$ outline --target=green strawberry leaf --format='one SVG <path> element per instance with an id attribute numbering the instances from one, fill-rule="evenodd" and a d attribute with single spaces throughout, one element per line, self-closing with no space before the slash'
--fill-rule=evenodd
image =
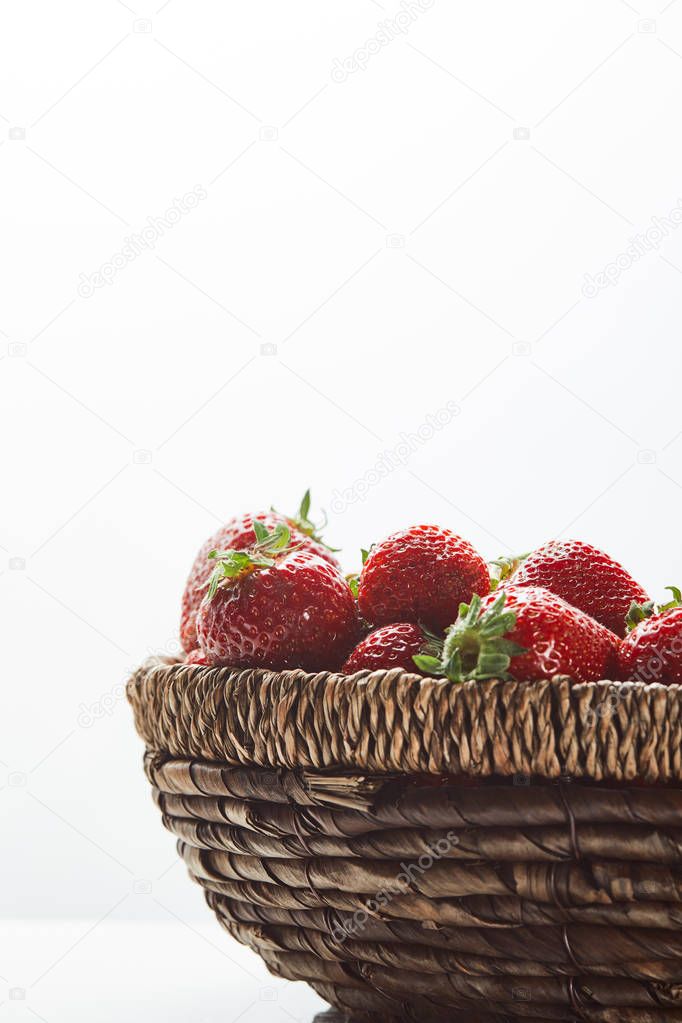
<path id="1" fill-rule="evenodd" d="M 512 679 L 509 670 L 512 658 L 525 653 L 526 649 L 507 637 L 515 629 L 517 618 L 514 612 L 504 610 L 507 595 L 502 591 L 485 611 L 481 611 L 481 598 L 476 594 L 469 604 L 462 604 L 456 621 L 448 630 L 445 637 L 438 672 L 431 658 L 428 662 L 430 671 L 456 682 L 491 679 Z"/>
<path id="2" fill-rule="evenodd" d="M 291 532 L 288 526 L 282 523 L 278 523 L 270 534 L 261 544 L 262 547 L 272 551 L 283 551 L 290 545 L 291 537 Z"/>
<path id="3" fill-rule="evenodd" d="M 421 671 L 430 676 L 434 675 L 437 676 L 442 674 L 442 663 L 440 658 L 434 656 L 423 654 L 413 655 L 413 660 L 415 664 Z"/>
<path id="4" fill-rule="evenodd" d="M 311 493 L 310 489 L 307 489 L 303 497 L 299 508 L 298 517 L 302 522 L 309 522 L 309 516 L 311 504 Z"/>
<path id="5" fill-rule="evenodd" d="M 650 601 L 640 604 L 634 600 L 630 606 L 625 619 L 628 632 L 632 631 L 643 621 L 653 616 L 656 610 L 654 602 Z"/>
<path id="6" fill-rule="evenodd" d="M 310 519 L 311 499 L 311 490 L 308 488 L 303 496 L 297 512 L 295 516 L 287 516 L 287 521 L 300 532 L 309 537 L 333 553 L 338 552 L 339 548 L 333 548 L 323 540 L 321 533 L 326 527 L 328 520 L 326 513 L 322 512 L 323 518 L 320 523 L 316 523 Z"/>
<path id="7" fill-rule="evenodd" d="M 674 608 L 682 606 L 682 591 L 677 586 L 669 586 L 664 587 L 671 592 L 673 599 L 665 603 L 658 604 L 650 600 L 640 604 L 633 601 L 628 611 L 625 619 L 628 633 L 632 631 L 640 624 L 647 619 L 657 615 L 662 614 Z"/>
<path id="8" fill-rule="evenodd" d="M 208 559 L 216 562 L 216 566 L 207 583 L 206 600 L 212 600 L 220 586 L 226 581 L 235 581 L 257 570 L 272 568 L 276 563 L 276 557 L 294 551 L 299 545 L 291 545 L 291 531 L 285 524 L 279 523 L 271 531 L 262 523 L 256 520 L 253 524 L 256 541 L 251 547 L 244 550 L 211 550 L 208 555 Z"/>
<path id="9" fill-rule="evenodd" d="M 659 606 L 659 612 L 663 612 L 682 605 L 682 592 L 677 586 L 668 586 L 664 587 L 671 592 L 673 596 L 673 599 Z"/>
<path id="10" fill-rule="evenodd" d="M 253 520 L 253 528 L 256 538 L 256 543 L 261 543 L 268 539 L 269 532 L 266 526 L 261 522 L 257 520 Z"/>
<path id="11" fill-rule="evenodd" d="M 359 589 L 360 573 L 355 572 L 345 576 L 348 582 L 354 597 L 357 601 Z M 371 550 L 371 546 L 369 551 L 361 547 L 361 552 L 362 566 L 364 566 Z"/>

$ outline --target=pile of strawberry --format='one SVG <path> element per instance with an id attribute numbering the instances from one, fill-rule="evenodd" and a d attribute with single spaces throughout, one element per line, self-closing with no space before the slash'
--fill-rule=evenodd
<path id="1" fill-rule="evenodd" d="M 364 552 L 360 575 L 344 576 L 333 549 L 325 545 L 310 517 L 310 495 L 308 491 L 295 518 L 272 511 L 232 519 L 203 545 L 195 560 L 182 600 L 181 639 L 188 664 L 354 672 L 393 668 L 459 681 L 491 679 L 535 680 L 564 674 L 579 682 L 611 680 L 682 683 L 682 593 L 672 586 L 673 600 L 659 607 L 620 564 L 593 546 L 579 541 L 551 541 L 525 557 L 487 563 L 468 541 L 446 529 L 423 524 L 398 532 Z"/>

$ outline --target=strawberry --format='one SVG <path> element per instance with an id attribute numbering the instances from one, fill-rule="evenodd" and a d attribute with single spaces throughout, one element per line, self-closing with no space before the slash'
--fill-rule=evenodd
<path id="1" fill-rule="evenodd" d="M 620 642 L 610 630 L 546 589 L 535 587 L 518 587 L 509 585 L 481 601 L 478 596 L 461 608 L 459 617 L 447 633 L 441 659 L 419 656 L 414 661 L 424 673 L 445 675 L 453 681 L 478 680 L 493 678 L 527 681 L 566 675 L 578 682 L 587 682 L 607 678 L 614 673 Z"/>
<path id="2" fill-rule="evenodd" d="M 363 670 L 373 671 L 380 669 L 400 668 L 408 672 L 415 672 L 413 657 L 420 654 L 439 653 L 443 644 L 427 633 L 419 626 L 412 623 L 395 623 L 380 627 L 361 640 L 348 657 L 341 670 L 345 674 L 351 674 Z"/>
<path id="3" fill-rule="evenodd" d="M 257 519 L 253 521 L 257 541 L 245 550 L 211 551 L 210 558 L 216 566 L 197 616 L 197 630 L 201 649 L 209 664 L 236 667 L 261 667 L 274 669 L 301 668 L 311 671 L 337 669 L 358 637 L 358 621 L 355 601 L 347 582 L 337 568 L 317 554 L 307 550 L 299 539 L 292 545 L 292 530 L 280 522 L 271 531 Z"/>
<path id="4" fill-rule="evenodd" d="M 183 649 L 188 652 L 197 647 L 196 616 L 200 605 L 205 595 L 207 583 L 215 566 L 207 559 L 211 550 L 243 549 L 257 542 L 253 526 L 254 521 L 260 521 L 270 530 L 279 524 L 287 525 L 296 541 L 305 549 L 317 554 L 337 568 L 338 564 L 330 548 L 323 544 L 315 526 L 309 518 L 310 504 L 310 491 L 306 491 L 296 518 L 286 518 L 275 511 L 247 514 L 230 520 L 203 544 L 196 556 L 183 594 L 181 615 L 180 636 Z"/>
<path id="5" fill-rule="evenodd" d="M 680 603 L 682 596 L 677 588 L 669 587 L 673 593 L 673 600 L 664 606 L 657 608 L 650 602 L 641 607 L 633 604 L 628 617 L 630 623 L 638 622 L 621 645 L 619 657 L 620 678 L 624 681 L 658 682 L 682 684 L 682 607 Z"/>
<path id="6" fill-rule="evenodd" d="M 393 534 L 370 550 L 361 572 L 358 590 L 359 611 L 365 619 L 376 626 L 399 621 L 422 622 L 432 630 L 443 631 L 455 617 L 459 604 L 470 601 L 474 594 L 486 595 L 490 588 L 489 572 L 484 561 L 471 544 L 451 531 L 434 526 L 420 525 Z"/>
<path id="7" fill-rule="evenodd" d="M 572 540 L 556 540 L 548 543 L 529 555 L 511 575 L 511 583 L 515 586 L 544 587 L 596 620 L 621 637 L 626 633 L 626 616 L 632 602 L 642 603 L 648 600 L 646 592 L 622 566 L 602 551 L 584 542 Z"/>

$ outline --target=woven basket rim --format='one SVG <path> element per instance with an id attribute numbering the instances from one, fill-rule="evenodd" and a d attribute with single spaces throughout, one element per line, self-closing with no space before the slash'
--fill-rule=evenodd
<path id="1" fill-rule="evenodd" d="M 529 775 L 552 779 L 564 776 L 602 781 L 682 782 L 682 685 L 655 683 L 574 683 L 564 676 L 530 683 L 493 681 L 456 684 L 395 669 L 347 676 L 328 672 L 309 674 L 301 670 L 275 672 L 262 669 L 211 668 L 153 657 L 134 672 L 126 686 L 137 729 L 148 749 L 175 757 L 197 758 L 226 764 L 295 769 L 342 769 L 372 773 L 445 774 L 477 777 Z"/>

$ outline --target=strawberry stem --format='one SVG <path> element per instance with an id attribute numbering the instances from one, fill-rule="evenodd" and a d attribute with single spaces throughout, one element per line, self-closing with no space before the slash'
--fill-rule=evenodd
<path id="1" fill-rule="evenodd" d="M 523 554 L 514 556 L 502 556 L 489 562 L 493 569 L 491 573 L 491 591 L 497 589 L 500 585 L 514 574 L 522 563 L 528 557 L 530 552 L 527 552 Z"/>

